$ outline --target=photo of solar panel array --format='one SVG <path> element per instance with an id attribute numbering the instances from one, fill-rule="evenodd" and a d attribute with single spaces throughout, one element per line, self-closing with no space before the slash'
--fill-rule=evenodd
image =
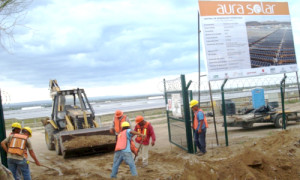
<path id="1" fill-rule="evenodd" d="M 296 64 L 296 59 L 293 40 L 293 36 L 290 22 L 273 22 L 275 21 L 269 22 L 255 22 L 247 22 L 247 31 L 250 51 L 251 65 L 252 68 L 271 66 L 275 66 L 292 64 Z"/>

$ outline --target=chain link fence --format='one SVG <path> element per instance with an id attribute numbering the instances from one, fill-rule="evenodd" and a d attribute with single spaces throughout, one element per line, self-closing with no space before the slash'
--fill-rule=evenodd
<path id="1" fill-rule="evenodd" d="M 271 106 L 274 111 L 281 112 L 282 108 L 280 87 L 280 83 L 284 76 L 283 74 L 233 79 L 229 79 L 224 87 L 225 95 L 225 102 L 227 118 L 230 123 L 233 117 L 241 117 L 248 111 L 253 110 L 253 89 L 263 89 L 265 104 Z M 200 105 L 206 114 L 209 123 L 209 127 L 207 131 L 207 148 L 213 148 L 219 145 L 225 146 L 225 133 L 223 124 L 224 120 L 222 112 L 222 106 L 221 87 L 224 81 L 213 81 L 209 82 L 206 77 L 201 77 L 200 88 Z M 254 123 L 252 128 L 240 127 L 228 127 L 228 134 L 229 144 L 242 143 L 249 139 L 266 135 L 271 134 L 275 131 L 280 131 L 281 129 L 275 127 L 274 123 L 266 121 L 267 122 Z M 287 77 L 284 84 L 285 88 L 284 97 L 285 111 L 292 112 L 300 111 L 300 102 L 298 85 L 298 78 L 295 73 L 286 73 Z M 184 139 L 178 137 L 182 136 L 185 131 L 184 127 L 184 123 L 179 123 L 175 121 L 170 121 L 171 132 L 179 132 L 172 134 L 172 138 L 177 142 L 183 144 L 185 143 Z M 180 78 L 166 81 L 166 91 L 176 91 L 180 90 L 181 86 Z M 197 81 L 193 81 L 189 89 L 193 91 L 192 98 L 198 100 L 198 88 L 199 86 Z M 291 128 L 300 126 L 300 123 L 293 121 L 288 121 L 287 128 Z M 211 103 L 209 86 L 210 84 L 213 103 Z M 213 109 L 214 108 L 216 127 L 215 131 L 214 124 Z M 171 116 L 173 116 L 172 111 L 169 111 Z M 168 99 L 172 98 L 169 94 Z M 181 109 L 183 108 L 181 104 Z"/>
<path id="2" fill-rule="evenodd" d="M 235 127 L 228 127 L 228 137 L 230 144 L 239 143 L 246 141 L 249 138 L 271 134 L 275 131 L 281 130 L 280 128 L 276 128 L 276 120 L 272 119 L 272 115 L 268 116 L 269 111 L 273 111 L 279 114 L 282 110 L 280 83 L 283 78 L 283 74 L 273 75 L 256 77 L 235 79 L 230 79 L 225 85 L 224 92 L 225 90 L 225 104 L 228 124 L 238 118 L 245 118 L 246 114 L 251 121 L 256 123 L 245 123 L 245 126 L 240 127 L 233 125 Z M 285 111 L 296 112 L 300 110 L 299 98 L 298 79 L 295 73 L 288 73 L 285 81 L 284 88 L 284 97 Z M 213 102 L 217 124 L 217 129 L 219 136 L 220 144 L 224 146 L 225 142 L 223 124 L 224 118 L 222 112 L 221 89 L 223 81 L 215 81 L 211 83 L 212 96 L 214 101 Z M 261 113 L 257 110 L 253 111 L 253 109 L 260 109 L 254 105 L 255 101 L 253 91 L 255 89 L 262 89 L 263 91 L 265 107 L 263 107 Z M 210 102 L 208 102 L 205 96 L 209 96 L 208 90 L 203 90 L 201 93 L 202 104 L 205 108 L 206 112 L 212 112 L 212 107 Z M 295 127 L 300 124 L 295 121 L 288 121 L 288 126 L 291 128 Z M 201 82 L 201 89 L 208 89 L 208 83 Z M 212 145 L 216 144 L 212 138 L 209 139 Z M 263 116 L 260 119 L 254 120 L 257 116 Z M 210 128 L 210 133 L 213 133 Z M 208 137 L 212 137 L 210 134 Z"/>

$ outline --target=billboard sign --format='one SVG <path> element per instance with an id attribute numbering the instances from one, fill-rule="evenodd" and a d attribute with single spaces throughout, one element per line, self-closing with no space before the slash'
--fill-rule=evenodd
<path id="1" fill-rule="evenodd" d="M 226 1 L 199 1 L 200 19 L 201 33 L 202 31 L 209 80 L 215 80 L 253 76 L 293 72 L 297 71 L 297 65 L 290 16 L 287 2 L 268 2 Z"/>

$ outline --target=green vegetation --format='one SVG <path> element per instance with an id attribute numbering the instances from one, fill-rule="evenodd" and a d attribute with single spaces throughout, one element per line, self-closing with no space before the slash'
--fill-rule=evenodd
<path id="1" fill-rule="evenodd" d="M 289 100 L 285 101 L 285 104 L 292 104 L 300 102 L 299 101 L 298 97 L 297 99 L 287 99 Z"/>
<path id="2" fill-rule="evenodd" d="M 41 122 L 42 119 L 45 119 L 45 117 L 41 117 L 43 118 L 34 118 L 21 120 L 17 119 L 5 119 L 5 126 L 8 131 L 11 127 L 11 124 L 15 122 L 17 122 L 21 124 L 21 126 L 23 122 L 24 124 L 24 126 L 35 127 L 41 127 L 43 126 Z"/>

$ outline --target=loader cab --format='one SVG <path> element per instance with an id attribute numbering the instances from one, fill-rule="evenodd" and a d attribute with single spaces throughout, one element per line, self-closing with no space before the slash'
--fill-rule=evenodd
<path id="1" fill-rule="evenodd" d="M 65 129 L 66 127 L 66 115 L 70 115 L 70 111 L 78 110 L 79 111 L 85 111 L 91 114 L 93 120 L 94 118 L 94 111 L 89 103 L 85 93 L 83 89 L 75 89 L 73 90 L 66 90 L 58 91 L 55 95 L 53 100 L 52 111 L 52 118 L 56 123 L 58 125 L 59 129 Z"/>

